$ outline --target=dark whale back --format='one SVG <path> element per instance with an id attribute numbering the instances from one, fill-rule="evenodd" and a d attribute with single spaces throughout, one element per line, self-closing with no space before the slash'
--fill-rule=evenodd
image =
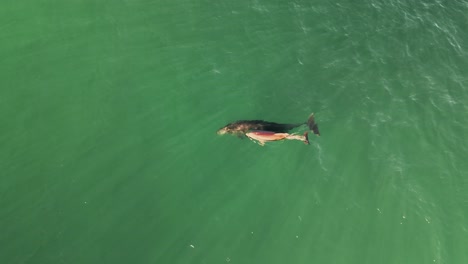
<path id="1" fill-rule="evenodd" d="M 320 135 L 319 131 L 318 126 L 315 122 L 314 114 L 312 113 L 308 118 L 307 122 L 295 124 L 285 124 L 260 120 L 239 120 L 235 122 L 229 124 L 219 130 L 218 129 L 218 134 L 230 133 L 239 135 L 247 133 L 250 131 L 255 130 L 266 131 L 278 133 L 288 133 L 291 129 L 307 124 L 310 130 L 316 135 Z"/>
<path id="2" fill-rule="evenodd" d="M 274 132 L 279 133 L 285 133 L 294 128 L 302 125 L 304 124 L 284 124 L 272 122 L 270 122 L 262 120 L 239 120 L 232 124 L 231 125 L 231 126 L 236 127 L 241 127 L 246 129 L 240 129 L 243 130 L 261 130 Z"/>

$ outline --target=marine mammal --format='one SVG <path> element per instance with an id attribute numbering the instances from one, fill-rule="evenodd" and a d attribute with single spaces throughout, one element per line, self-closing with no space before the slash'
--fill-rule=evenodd
<path id="1" fill-rule="evenodd" d="M 241 137 L 245 135 L 252 139 L 256 140 L 260 142 L 273 141 L 285 139 L 298 139 L 308 143 L 307 134 L 306 132 L 303 136 L 292 134 L 288 134 L 287 132 L 292 129 L 307 124 L 310 130 L 312 130 L 316 135 L 320 135 L 318 128 L 318 126 L 315 122 L 315 118 L 313 112 L 308 118 L 307 122 L 303 123 L 293 124 L 285 124 L 272 122 L 261 120 L 241 120 L 230 123 L 223 127 L 216 132 L 220 135 L 229 134 L 233 134 Z"/>

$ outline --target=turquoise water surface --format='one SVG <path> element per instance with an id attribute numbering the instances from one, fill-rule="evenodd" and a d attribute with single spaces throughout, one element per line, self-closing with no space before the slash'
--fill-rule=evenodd
<path id="1" fill-rule="evenodd" d="M 468 0 L 441 1 L 374 0 L 366 1 L 264 1 L 260 0 L 218 1 L 48 1 L 7 1 L 0 5 L 0 124 L 0 263 L 204 263 L 347 263 L 444 263 L 449 264 L 468 263 L 468 52 Z M 322 136 L 310 136 L 310 147 L 298 141 L 271 142 L 262 147 L 246 139 L 216 134 L 217 129 L 238 119 L 258 119 L 286 123 L 304 122 L 313 111 Z"/>

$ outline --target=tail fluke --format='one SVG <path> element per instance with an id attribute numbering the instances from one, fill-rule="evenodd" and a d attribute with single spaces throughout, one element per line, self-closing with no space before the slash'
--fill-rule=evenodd
<path id="1" fill-rule="evenodd" d="M 313 131 L 313 133 L 319 136 L 320 136 L 320 132 L 319 131 L 318 126 L 315 122 L 314 114 L 312 113 L 309 117 L 307 123 L 308 126 L 311 131 Z"/>

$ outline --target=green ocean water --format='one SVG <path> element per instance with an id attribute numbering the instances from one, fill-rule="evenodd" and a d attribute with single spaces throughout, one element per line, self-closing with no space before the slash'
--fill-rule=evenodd
<path id="1" fill-rule="evenodd" d="M 5 1 L 0 6 L 0 263 L 151 263 L 164 264 L 193 263 L 444 263 L 449 264 L 468 263 L 468 1 L 410 0 L 335 1 L 192 1 L 186 0 L 164 1 L 39 1 Z M 304 122 L 313 111 L 322 135 L 311 137 L 310 147 L 298 141 L 272 142 L 262 147 L 246 139 L 217 135 L 215 130 L 238 119 L 258 119 L 288 123 Z"/>

